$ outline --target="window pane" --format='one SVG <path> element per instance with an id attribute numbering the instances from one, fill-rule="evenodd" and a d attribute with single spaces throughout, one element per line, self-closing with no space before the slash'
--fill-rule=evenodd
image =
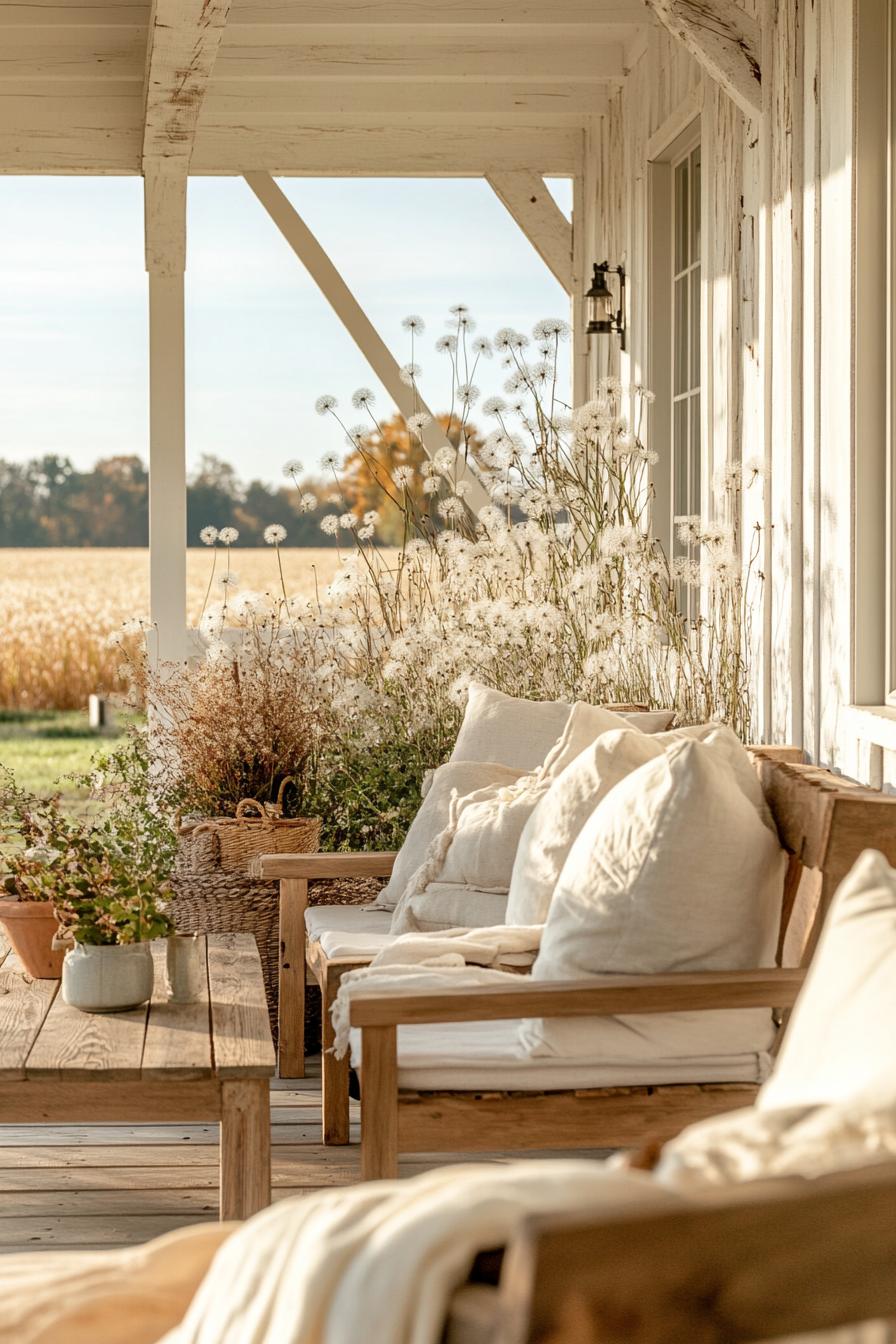
<path id="1" fill-rule="evenodd" d="M 690 258 L 691 262 L 699 260 L 701 243 L 701 151 L 699 145 L 692 154 L 691 191 L 691 214 L 690 221 L 691 225 Z"/>
<path id="2" fill-rule="evenodd" d="M 688 467 L 689 445 L 688 399 L 685 398 L 675 404 L 673 420 L 673 517 L 689 514 Z M 675 554 L 686 553 L 687 547 L 677 543 L 675 547 Z"/>
<path id="3" fill-rule="evenodd" d="M 689 325 L 688 320 L 689 278 L 686 274 L 674 283 L 674 351 L 673 394 L 678 395 L 688 390 Z"/>
<path id="4" fill-rule="evenodd" d="M 689 177 L 689 161 L 685 160 L 675 168 L 675 254 L 674 267 L 676 274 L 689 265 L 689 224 L 688 215 L 689 193 L 688 185 Z"/>
<path id="5" fill-rule="evenodd" d="M 695 515 L 701 512 L 701 399 L 699 392 L 690 398 L 690 460 L 689 483 L 689 501 L 688 512 Z"/>
<path id="6" fill-rule="evenodd" d="M 701 339 L 701 316 L 700 287 L 701 271 L 699 265 L 690 273 L 690 347 L 689 390 L 699 388 L 701 381 L 700 350 Z"/>

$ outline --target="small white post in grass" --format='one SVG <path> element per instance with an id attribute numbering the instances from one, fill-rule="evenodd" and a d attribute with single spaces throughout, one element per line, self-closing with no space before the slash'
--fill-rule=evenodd
<path id="1" fill-rule="evenodd" d="M 105 732 L 111 730 L 114 725 L 114 715 L 112 706 L 104 697 L 98 694 L 90 694 L 88 700 L 88 720 L 90 730 L 94 732 Z"/>

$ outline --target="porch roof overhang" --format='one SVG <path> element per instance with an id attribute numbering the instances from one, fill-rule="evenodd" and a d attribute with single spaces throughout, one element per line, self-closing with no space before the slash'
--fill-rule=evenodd
<path id="1" fill-rule="evenodd" d="M 638 50 L 650 15 L 642 0 L 392 0 L 153 0 L 0 0 L 0 173 L 140 174 L 148 160 L 189 160 L 189 173 L 224 175 L 260 171 L 283 175 L 482 175 L 493 169 L 524 169 L 543 174 L 573 175 L 581 170 L 584 126 L 603 111 L 608 92 L 623 79 Z"/>

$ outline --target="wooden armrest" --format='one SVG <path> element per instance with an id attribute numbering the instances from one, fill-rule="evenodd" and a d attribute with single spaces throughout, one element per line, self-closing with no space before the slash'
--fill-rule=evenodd
<path id="1" fill-rule="evenodd" d="M 250 875 L 267 880 L 286 879 L 316 879 L 354 877 L 381 877 L 388 878 L 391 874 L 397 855 L 393 852 L 349 853 L 328 853 L 300 854 L 273 854 L 256 857 L 250 864 Z"/>
<path id="2" fill-rule="evenodd" d="M 352 1027 L 388 1026 L 448 1022 L 502 1020 L 526 1017 L 584 1017 L 763 1007 L 789 1008 L 794 1004 L 805 977 L 805 970 L 772 968 L 731 972 L 701 972 L 643 976 L 609 976 L 570 982 L 533 981 L 528 976 L 518 985 L 499 985 L 483 988 L 450 987 L 412 995 L 385 993 L 357 996 L 349 1006 Z"/>
<path id="3" fill-rule="evenodd" d="M 499 1319 L 510 1324 L 501 1338 L 513 1344 L 538 1337 L 559 1344 L 615 1344 L 623 1331 L 629 1340 L 705 1340 L 748 1341 L 810 1334 L 896 1314 L 896 1278 L 892 1271 L 896 1237 L 893 1202 L 896 1197 L 896 1163 L 802 1180 L 744 1182 L 703 1196 L 700 1207 L 665 1209 L 618 1206 L 588 1219 L 579 1214 L 529 1217 L 507 1249 L 500 1290 Z M 768 1248 L 781 1246 L 781 1231 L 786 1228 L 786 1264 Z"/>

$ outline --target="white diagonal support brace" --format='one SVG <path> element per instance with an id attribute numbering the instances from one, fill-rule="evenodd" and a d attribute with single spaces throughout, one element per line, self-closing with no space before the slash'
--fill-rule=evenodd
<path id="1" fill-rule="evenodd" d="M 761 113 L 760 29 L 757 20 L 748 15 L 735 0 L 646 0 L 660 21 L 687 49 L 714 81 L 718 83 L 747 116 Z"/>
<path id="2" fill-rule="evenodd" d="M 571 295 L 573 284 L 573 246 L 572 225 L 555 202 L 542 177 L 535 172 L 520 170 L 493 171 L 486 175 L 488 183 L 543 261 L 566 292 Z"/>
<path id="3" fill-rule="evenodd" d="M 248 173 L 245 179 L 336 314 L 403 416 L 407 418 L 417 412 L 432 414 L 401 378 L 399 364 L 374 327 L 329 257 L 289 200 L 268 173 Z M 466 501 L 474 514 L 491 501 L 478 476 L 458 452 L 457 479 L 470 483 Z M 421 435 L 425 450 L 431 457 L 448 442 L 443 430 L 433 416 Z"/>

